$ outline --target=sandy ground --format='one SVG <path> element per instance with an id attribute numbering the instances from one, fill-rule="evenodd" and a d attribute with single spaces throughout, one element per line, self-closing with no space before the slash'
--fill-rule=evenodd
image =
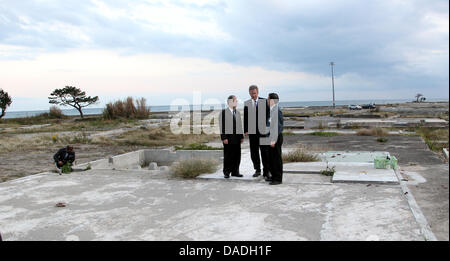
<path id="1" fill-rule="evenodd" d="M 42 149 L 30 151 L 17 150 L 17 151 L 5 153 L 0 153 L 0 180 L 1 182 L 30 175 L 47 171 L 51 171 L 56 169 L 53 160 L 53 156 L 60 147 L 53 146 L 55 147 L 49 147 Z M 80 164 L 83 163 L 99 159 L 141 149 L 139 146 L 105 146 L 80 144 L 74 146 L 76 154 L 76 163 Z"/>

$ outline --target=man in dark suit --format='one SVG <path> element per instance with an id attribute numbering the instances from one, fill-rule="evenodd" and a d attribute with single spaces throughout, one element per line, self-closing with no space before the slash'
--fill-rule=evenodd
<path id="1" fill-rule="evenodd" d="M 229 179 L 230 175 L 236 177 L 244 177 L 239 172 L 239 167 L 241 159 L 241 144 L 244 139 L 242 125 L 242 121 L 239 113 L 236 109 L 237 105 L 237 99 L 235 95 L 230 95 L 227 102 L 228 108 L 221 111 L 219 118 L 219 123 L 221 138 L 224 148 L 224 156 L 223 169 L 224 177 Z"/>
<path id="2" fill-rule="evenodd" d="M 261 169 L 260 150 L 263 168 L 263 173 L 264 177 L 268 177 L 269 173 L 268 164 L 268 146 L 260 146 L 260 139 L 266 132 L 266 121 L 268 117 L 269 110 L 266 99 L 258 97 L 258 87 L 254 85 L 249 87 L 249 95 L 252 97 L 244 103 L 244 130 L 245 136 L 249 136 L 250 149 L 251 157 L 255 171 L 252 177 L 257 177 L 261 175 Z"/>
<path id="3" fill-rule="evenodd" d="M 278 95 L 275 93 L 270 93 L 268 96 L 268 102 L 270 109 L 270 116 L 269 121 L 270 127 L 269 142 L 270 140 L 269 153 L 269 169 L 272 176 L 270 181 L 270 185 L 277 185 L 282 183 L 283 171 L 282 151 L 283 135 L 282 136 L 283 128 L 283 115 L 281 110 L 278 105 L 279 99 Z"/>
<path id="4" fill-rule="evenodd" d="M 67 163 L 69 163 L 72 165 L 75 160 L 75 151 L 74 153 L 73 148 L 71 145 L 67 145 L 65 148 L 61 148 L 53 157 L 56 165 L 58 169 L 59 169 Z"/>

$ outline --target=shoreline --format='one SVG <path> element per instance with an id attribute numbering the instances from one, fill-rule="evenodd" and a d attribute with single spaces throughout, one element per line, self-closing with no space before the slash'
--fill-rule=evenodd
<path id="1" fill-rule="evenodd" d="M 336 101 L 337 103 L 348 102 L 350 103 L 346 104 L 336 104 L 335 108 L 331 105 L 289 105 L 289 103 L 312 103 L 316 102 L 316 101 L 306 102 L 280 102 L 281 107 L 288 110 L 293 109 L 329 109 L 333 110 L 347 108 L 351 104 L 370 104 L 368 103 L 355 103 L 351 100 L 346 101 Z M 36 110 L 34 111 L 7 111 L 5 116 L 1 119 L 13 119 L 26 118 L 33 117 L 49 111 L 47 110 Z M 386 103 L 375 103 L 377 102 L 370 103 L 378 106 L 409 104 L 432 104 L 449 103 L 449 100 L 429 101 L 422 102 L 408 101 L 400 102 L 396 100 L 392 100 L 392 102 L 388 102 L 388 100 L 382 100 Z M 183 110 L 170 110 L 170 106 L 168 105 L 161 105 L 157 106 L 149 106 L 151 115 L 158 115 L 179 112 Z M 103 108 L 86 108 L 84 112 L 84 117 L 97 117 L 102 115 L 102 113 L 89 113 L 89 110 L 103 110 Z M 62 109 L 63 114 L 71 118 L 75 117 L 79 117 L 79 114 L 74 114 L 72 109 Z M 195 111 L 208 112 L 214 111 L 214 109 L 198 109 L 194 108 L 202 105 L 189 105 L 190 111 L 191 112 Z M 163 110 L 151 111 L 151 107 L 169 107 L 167 110 Z M 10 114 L 20 114 L 15 117 L 8 116 L 8 112 Z M 237 107 L 241 109 L 244 107 L 242 105 Z M 218 105 L 205 105 L 212 107 Z M 68 111 L 73 112 L 70 114 L 66 114 Z M 224 108 L 225 104 L 221 104 L 222 108 Z M 317 101 L 319 103 L 325 101 Z"/>

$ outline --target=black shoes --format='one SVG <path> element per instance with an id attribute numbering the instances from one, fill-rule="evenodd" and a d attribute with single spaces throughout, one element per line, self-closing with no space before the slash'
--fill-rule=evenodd
<path id="1" fill-rule="evenodd" d="M 238 173 L 239 174 L 231 174 L 232 177 L 243 177 L 243 175 Z M 224 173 L 224 178 L 228 178 L 226 179 L 230 178 L 230 173 Z"/>
<path id="2" fill-rule="evenodd" d="M 268 184 L 271 185 L 278 185 L 283 183 L 280 181 L 273 181 L 273 180 Z"/>
<path id="3" fill-rule="evenodd" d="M 255 174 L 254 172 L 253 177 L 259 177 L 261 175 L 261 171 L 257 171 L 259 170 L 255 171 Z"/>
<path id="4" fill-rule="evenodd" d="M 265 177 L 265 181 L 268 182 L 272 182 L 272 178 L 270 177 Z"/>

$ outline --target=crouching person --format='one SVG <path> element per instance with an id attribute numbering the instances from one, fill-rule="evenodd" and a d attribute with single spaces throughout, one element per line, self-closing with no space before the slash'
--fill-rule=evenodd
<path id="1" fill-rule="evenodd" d="M 75 153 L 72 146 L 70 145 L 69 145 L 64 148 L 61 148 L 53 157 L 57 168 L 60 169 L 66 164 L 69 163 L 71 166 L 75 160 Z"/>
<path id="2" fill-rule="evenodd" d="M 242 123 L 240 113 L 236 110 L 237 104 L 237 100 L 236 96 L 232 95 L 228 97 L 228 108 L 221 111 L 219 118 L 220 131 L 221 135 L 221 139 L 223 143 L 224 149 L 224 153 L 223 172 L 225 178 L 229 178 L 231 173 L 231 176 L 240 177 L 244 177 L 239 173 L 239 169 L 241 158 L 241 144 L 244 140 Z"/>

